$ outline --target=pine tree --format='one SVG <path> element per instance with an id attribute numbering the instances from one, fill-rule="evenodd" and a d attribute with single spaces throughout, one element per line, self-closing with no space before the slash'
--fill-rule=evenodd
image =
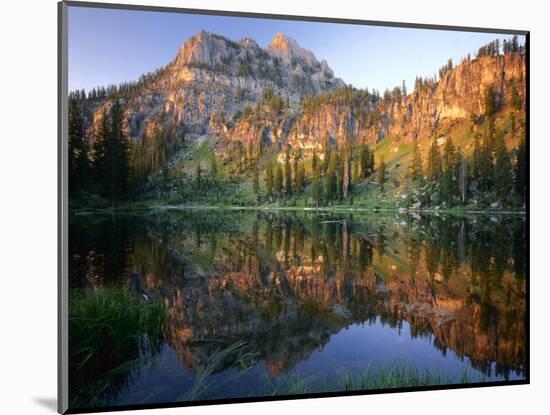
<path id="1" fill-rule="evenodd" d="M 422 164 L 421 155 L 418 143 L 419 142 L 415 139 L 413 143 L 412 158 L 411 162 L 409 166 L 409 173 L 412 183 L 420 183 L 423 176 L 423 171 Z"/>
<path id="2" fill-rule="evenodd" d="M 322 198 L 322 188 L 320 176 L 319 168 L 317 165 L 313 173 L 312 182 L 312 195 L 314 202 L 317 207 L 320 205 Z"/>
<path id="3" fill-rule="evenodd" d="M 295 154 L 293 158 L 293 162 L 294 182 L 294 188 L 296 193 L 298 194 L 300 193 L 299 180 L 299 159 L 298 154 Z"/>
<path id="4" fill-rule="evenodd" d="M 301 188 L 301 192 L 304 192 L 306 184 L 306 169 L 304 164 L 302 163 L 300 167 L 300 176 Z"/>
<path id="5" fill-rule="evenodd" d="M 481 147 L 479 153 L 479 168 L 478 175 L 479 189 L 484 192 L 488 191 L 492 188 L 494 175 L 493 154 L 495 147 L 496 135 L 495 117 L 491 116 L 488 121 L 488 126 L 486 134 L 481 144 Z"/>
<path id="6" fill-rule="evenodd" d="M 510 195 L 513 185 L 512 167 L 509 153 L 505 145 L 503 135 L 499 135 L 496 142 L 495 149 L 494 185 L 495 191 L 499 200 L 506 206 L 510 200 Z"/>
<path id="7" fill-rule="evenodd" d="M 372 172 L 374 166 L 373 163 L 373 153 L 369 149 L 368 145 L 362 145 L 360 152 L 360 177 L 364 178 L 368 177 Z"/>
<path id="8" fill-rule="evenodd" d="M 255 194 L 258 194 L 259 192 L 259 174 L 258 163 L 256 159 L 254 162 L 254 168 L 253 185 L 253 189 Z"/>
<path id="9" fill-rule="evenodd" d="M 489 191 L 492 185 L 493 173 L 493 142 L 486 136 L 482 142 L 481 145 L 479 157 L 479 175 L 478 179 L 479 183 L 479 187 L 481 191 L 485 192 Z"/>
<path id="10" fill-rule="evenodd" d="M 110 196 L 113 204 L 116 204 L 120 199 L 124 199 L 128 194 L 129 184 L 129 147 L 128 142 L 123 130 L 123 110 L 118 100 L 115 100 L 111 109 L 111 125 L 108 143 L 109 155 L 110 177 L 109 186 L 111 194 Z"/>
<path id="11" fill-rule="evenodd" d="M 242 144 L 239 143 L 238 149 L 237 162 L 237 171 L 240 175 L 243 172 L 244 168 L 243 163 L 244 153 L 243 149 Z"/>
<path id="12" fill-rule="evenodd" d="M 515 83 L 513 83 L 511 91 L 510 104 L 514 110 L 521 110 L 522 100 Z"/>
<path id="13" fill-rule="evenodd" d="M 274 187 L 273 166 L 271 162 L 272 161 L 268 161 L 266 167 L 266 173 L 265 180 L 266 186 L 267 196 L 269 200 L 272 200 L 274 196 Z"/>
<path id="14" fill-rule="evenodd" d="M 517 35 L 514 35 L 511 42 L 511 51 L 514 52 L 518 52 L 519 50 L 518 38 Z"/>
<path id="15" fill-rule="evenodd" d="M 69 148 L 68 153 L 69 175 L 69 187 L 70 191 L 75 191 L 82 190 L 87 187 L 89 159 L 88 156 L 88 147 L 84 137 L 84 126 L 79 103 L 76 99 L 72 98 L 69 102 L 68 117 L 68 134 Z"/>
<path id="16" fill-rule="evenodd" d="M 168 158 L 167 149 L 166 134 L 163 128 L 157 128 L 154 133 L 154 137 L 149 149 L 150 157 L 150 166 L 151 172 L 154 177 L 158 177 L 161 172 L 165 170 L 167 162 L 167 156 Z"/>
<path id="17" fill-rule="evenodd" d="M 471 178 L 476 181 L 480 178 L 481 162 L 480 156 L 481 152 L 481 147 L 479 134 L 475 134 L 474 136 L 473 149 L 471 159 Z"/>
<path id="18" fill-rule="evenodd" d="M 457 158 L 454 145 L 450 137 L 446 140 L 445 144 L 442 162 L 442 167 L 443 171 L 442 176 L 442 186 L 441 190 L 443 199 L 447 202 L 448 205 L 452 205 L 454 199 L 458 194 Z"/>
<path id="19" fill-rule="evenodd" d="M 167 165 L 164 165 L 164 168 L 163 166 L 161 176 L 162 180 L 161 183 L 163 191 L 165 191 L 165 192 L 169 190 L 169 170 Z"/>
<path id="20" fill-rule="evenodd" d="M 216 179 L 218 174 L 218 168 L 216 159 L 215 154 L 212 154 L 210 158 L 210 174 L 212 179 Z"/>
<path id="21" fill-rule="evenodd" d="M 485 95 L 485 115 L 489 117 L 493 116 L 496 112 L 497 111 L 496 102 L 496 94 L 494 88 L 491 86 L 486 90 Z"/>
<path id="22" fill-rule="evenodd" d="M 92 169 L 95 187 L 94 191 L 103 196 L 106 196 L 109 177 L 107 173 L 108 167 L 108 158 L 109 160 L 107 143 L 109 131 L 108 116 L 105 108 L 103 108 L 101 120 L 96 127 L 94 134 Z"/>
<path id="23" fill-rule="evenodd" d="M 297 170 L 296 175 L 296 186 L 295 184 L 296 192 L 297 194 L 301 194 L 304 190 L 305 184 L 305 168 L 303 165 L 303 163 L 299 163 L 296 167 Z"/>
<path id="24" fill-rule="evenodd" d="M 515 168 L 514 170 L 515 188 L 520 205 L 522 205 L 526 202 L 527 190 L 527 153 L 525 137 L 523 136 L 517 149 L 517 158 Z"/>
<path id="25" fill-rule="evenodd" d="M 369 150 L 369 162 L 368 166 L 369 166 L 367 174 L 370 176 L 374 170 L 374 150 Z"/>
<path id="26" fill-rule="evenodd" d="M 468 166 L 465 158 L 463 153 L 459 147 L 457 154 L 457 167 L 458 187 L 460 200 L 463 204 L 466 200 L 468 191 Z"/>
<path id="27" fill-rule="evenodd" d="M 351 181 L 351 148 L 346 148 L 343 150 L 342 167 L 342 198 L 347 199 Z"/>
<path id="28" fill-rule="evenodd" d="M 150 168 L 147 156 L 149 140 L 145 132 L 144 132 L 139 140 L 133 142 L 130 149 L 131 182 L 131 189 L 134 194 L 137 190 L 144 186 L 147 176 L 150 172 Z"/>
<path id="29" fill-rule="evenodd" d="M 327 133 L 325 137 L 325 139 L 323 147 L 324 158 L 323 163 L 323 170 L 325 173 L 328 169 L 330 156 L 331 149 L 330 144 L 330 137 L 328 133 Z"/>
<path id="30" fill-rule="evenodd" d="M 327 169 L 326 187 L 325 195 L 326 199 L 331 201 L 337 199 L 337 159 L 335 154 L 331 154 Z"/>
<path id="31" fill-rule="evenodd" d="M 75 185 L 76 189 L 81 190 L 86 190 L 89 185 L 90 163 L 88 149 L 88 145 L 83 139 L 82 147 L 76 161 L 76 168 L 75 175 L 76 181 Z"/>
<path id="32" fill-rule="evenodd" d="M 202 182 L 202 173 L 201 162 L 199 161 L 197 161 L 196 166 L 196 185 L 199 190 Z"/>
<path id="33" fill-rule="evenodd" d="M 369 160 L 367 172 L 367 176 L 369 176 L 373 173 L 375 164 L 375 157 L 373 149 L 368 151 L 369 156 Z"/>
<path id="34" fill-rule="evenodd" d="M 336 191 L 335 200 L 342 200 L 343 196 L 343 184 L 342 171 L 339 165 L 339 167 L 336 173 Z"/>
<path id="35" fill-rule="evenodd" d="M 315 172 L 317 168 L 319 163 L 318 159 L 315 148 L 313 151 L 312 160 L 312 170 L 313 174 Z"/>
<path id="36" fill-rule="evenodd" d="M 290 161 L 290 151 L 288 147 L 285 153 L 284 173 L 285 185 L 285 195 L 289 198 L 292 194 L 292 179 Z"/>
<path id="37" fill-rule="evenodd" d="M 510 115 L 510 137 L 513 138 L 515 134 L 516 128 L 516 120 L 515 115 L 516 114 L 512 113 Z"/>
<path id="38" fill-rule="evenodd" d="M 93 171 L 97 186 L 96 191 L 105 197 L 110 199 L 113 205 L 129 195 L 129 180 L 130 176 L 129 155 L 129 145 L 123 130 L 122 107 L 118 101 L 115 100 L 111 108 L 110 121 L 105 108 L 102 112 L 102 119 L 96 129 L 93 151 Z"/>
<path id="39" fill-rule="evenodd" d="M 352 157 L 352 183 L 358 183 L 360 180 L 360 159 L 357 157 Z"/>
<path id="40" fill-rule="evenodd" d="M 343 194 L 344 172 L 344 168 L 343 155 L 341 155 L 337 153 L 336 158 L 337 163 L 336 168 L 337 185 L 336 192 L 336 199 L 338 200 L 342 200 L 343 198 Z"/>
<path id="41" fill-rule="evenodd" d="M 387 180 L 387 171 L 386 166 L 384 161 L 384 157 L 383 154 L 380 158 L 377 175 L 378 177 L 379 187 L 381 192 L 384 192 L 384 187 Z"/>
<path id="42" fill-rule="evenodd" d="M 275 192 L 277 196 L 277 197 L 281 198 L 283 194 L 283 174 L 282 169 L 279 163 L 277 163 L 275 169 Z"/>
<path id="43" fill-rule="evenodd" d="M 427 173 L 428 180 L 433 183 L 435 182 L 439 182 L 442 172 L 441 158 L 439 148 L 437 141 L 434 139 L 431 145 L 428 156 Z"/>
<path id="44" fill-rule="evenodd" d="M 496 121 L 494 115 L 493 115 L 489 117 L 488 118 L 487 137 L 490 142 L 494 143 L 496 139 Z"/>

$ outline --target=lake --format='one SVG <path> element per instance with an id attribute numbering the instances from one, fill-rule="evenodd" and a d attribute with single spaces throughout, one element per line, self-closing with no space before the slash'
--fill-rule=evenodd
<path id="1" fill-rule="evenodd" d="M 124 405 L 392 387 L 524 379 L 526 375 L 526 221 L 524 215 L 452 215 L 380 213 L 340 213 L 291 211 L 195 209 L 166 209 L 137 214 L 71 215 L 69 232 L 70 258 L 70 398 L 72 407 Z M 99 320 L 98 313 L 113 313 L 101 317 L 104 325 L 119 327 L 98 343 L 83 339 Z M 121 320 L 132 308 L 121 311 L 107 303 L 111 291 L 138 310 L 130 328 Z M 150 324 L 156 314 L 160 310 L 162 324 Z"/>

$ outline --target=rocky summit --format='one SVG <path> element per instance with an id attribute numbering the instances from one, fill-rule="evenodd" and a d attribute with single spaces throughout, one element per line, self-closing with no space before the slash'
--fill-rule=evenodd
<path id="1" fill-rule="evenodd" d="M 137 140 L 145 134 L 151 136 L 157 128 L 164 128 L 174 135 L 197 137 L 203 135 L 241 142 L 245 145 L 264 146 L 287 144 L 305 150 L 321 147 L 327 135 L 334 142 L 342 143 L 351 139 L 357 142 L 373 144 L 387 136 L 393 136 L 406 141 L 431 136 L 441 125 L 485 113 L 485 94 L 490 87 L 494 89 L 498 103 L 506 103 L 514 90 L 523 99 L 525 92 L 525 60 L 523 54 L 515 53 L 466 60 L 454 68 L 447 68 L 438 81 L 418 79 L 413 91 L 407 95 L 406 88 L 396 88 L 380 97 L 376 91 L 357 91 L 336 77 L 326 61 L 319 61 L 311 51 L 303 48 L 293 39 L 278 32 L 266 48 L 262 48 L 252 39 L 231 40 L 223 36 L 203 31 L 185 41 L 172 62 L 155 73 L 143 77 L 131 93 L 119 94 L 124 104 L 124 125 L 129 138 Z M 88 101 L 88 134 L 93 142 L 93 132 L 105 108 L 108 113 L 114 97 L 105 97 Z M 273 97 L 281 98 L 278 103 Z"/>
<path id="2" fill-rule="evenodd" d="M 280 33 L 276 34 L 269 46 L 263 50 L 254 40 L 245 38 L 235 42 L 222 36 L 202 31 L 185 42 L 176 55 L 175 59 L 159 72 L 160 76 L 140 86 L 139 90 L 127 97 L 125 104 L 125 119 L 129 136 L 136 138 L 159 127 L 175 126 L 178 132 L 196 134 L 223 134 L 228 132 L 229 125 L 222 123 L 223 119 L 229 120 L 248 106 L 253 106 L 262 99 L 262 92 L 269 90 L 291 104 L 298 103 L 303 97 L 332 91 L 345 85 L 343 81 L 335 77 L 333 72 L 325 61 L 319 62 L 313 53 L 302 48 L 292 39 Z M 111 99 L 94 102 L 93 119 L 95 125 L 101 117 L 103 107 L 110 108 Z"/>

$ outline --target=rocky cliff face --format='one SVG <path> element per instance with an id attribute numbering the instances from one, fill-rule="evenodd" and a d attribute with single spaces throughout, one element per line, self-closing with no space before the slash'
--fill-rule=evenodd
<path id="1" fill-rule="evenodd" d="M 393 135 L 409 139 L 430 136 L 435 128 L 443 123 L 456 120 L 466 119 L 472 114 L 479 116 L 486 111 L 486 103 L 485 99 L 488 89 L 493 88 L 495 94 L 497 107 L 501 107 L 510 102 L 513 87 L 517 89 L 523 100 L 525 85 L 525 56 L 517 53 L 511 53 L 506 55 L 485 57 L 464 62 L 453 70 L 447 71 L 441 80 L 433 86 L 429 85 L 422 88 L 405 97 L 399 102 L 384 106 L 378 110 L 382 121 L 379 131 L 381 135 Z"/>
<path id="2" fill-rule="evenodd" d="M 497 107 L 502 107 L 510 102 L 514 88 L 524 104 L 525 100 L 525 55 L 517 53 L 511 53 L 506 55 L 487 57 L 466 61 L 448 72 L 437 82 L 428 82 L 419 84 L 412 93 L 401 97 L 375 100 L 371 99 L 362 99 L 358 104 L 330 97 L 310 114 L 299 118 L 296 125 L 296 134 L 288 140 L 293 146 L 316 147 L 320 148 L 323 140 L 327 135 L 341 144 L 350 138 L 358 142 L 373 144 L 387 135 L 409 142 L 415 138 L 431 138 L 439 127 L 460 120 L 468 119 L 472 114 L 479 116 L 485 112 L 486 106 L 485 97 L 488 89 L 492 87 L 495 93 Z"/>
<path id="3" fill-rule="evenodd" d="M 387 135 L 405 141 L 432 137 L 441 126 L 484 113 L 486 91 L 493 87 L 498 107 L 510 102 L 512 91 L 517 91 L 523 103 L 525 98 L 525 54 L 515 53 L 467 60 L 444 74 L 439 81 L 419 82 L 411 94 L 390 94 L 383 98 L 347 87 L 342 80 L 338 79 L 325 61 L 318 61 L 313 53 L 300 47 L 296 41 L 280 33 L 276 34 L 270 45 L 263 49 L 253 39 L 242 39 L 237 42 L 212 33 L 201 32 L 185 42 L 174 59 L 154 82 L 147 83 L 136 93 L 123 99 L 125 107 L 125 123 L 129 137 L 136 139 L 145 133 L 151 137 L 158 128 L 169 130 L 171 135 L 195 137 L 206 134 L 218 138 L 222 142 L 238 142 L 247 147 L 267 147 L 275 145 L 278 151 L 288 144 L 294 149 L 301 148 L 306 155 L 314 148 L 320 148 L 328 135 L 332 142 L 342 144 L 347 141 L 374 143 Z M 100 119 L 103 108 L 110 108 L 111 100 L 93 102 L 90 133 Z M 279 99 L 277 107 L 268 99 L 273 96 Z"/>
<path id="4" fill-rule="evenodd" d="M 274 36 L 272 43 L 264 50 L 254 40 L 246 38 L 236 42 L 221 36 L 203 31 L 187 40 L 159 79 L 143 88 L 139 93 L 125 101 L 127 130 L 130 137 L 139 137 L 144 133 L 151 134 L 154 129 L 172 124 L 179 131 L 194 134 L 219 134 L 228 130 L 221 127 L 221 123 L 240 113 L 248 106 L 253 106 L 262 99 L 262 93 L 269 90 L 289 104 L 295 104 L 303 97 L 333 90 L 344 85 L 343 81 L 336 77 L 325 61 L 319 62 L 311 52 L 302 48 L 292 39 L 280 33 Z M 94 126 L 99 120 L 104 106 L 111 107 L 108 101 L 96 106 L 94 113 Z"/>

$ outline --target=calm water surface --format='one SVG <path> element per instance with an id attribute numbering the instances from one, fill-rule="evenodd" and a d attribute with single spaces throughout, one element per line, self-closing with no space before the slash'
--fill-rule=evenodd
<path id="1" fill-rule="evenodd" d="M 520 379 L 525 377 L 525 278 L 526 264 L 525 219 L 521 216 L 470 216 L 464 217 L 373 214 L 345 214 L 194 210 L 174 210 L 138 215 L 73 215 L 70 225 L 70 290 L 99 290 L 103 287 L 122 286 L 145 302 L 162 302 L 166 311 L 166 321 L 154 348 L 145 336 L 139 351 L 121 367 L 104 361 L 88 362 L 94 368 L 84 386 L 73 380 L 70 391 L 74 404 L 83 406 L 137 404 L 184 400 L 258 396 L 280 391 L 293 393 L 338 390 L 343 378 L 397 365 L 440 375 L 448 383 L 457 383 L 466 376 L 469 382 Z M 103 381 L 107 386 L 94 390 L 88 385 Z M 234 352 L 224 353 L 234 344 L 241 344 Z"/>

